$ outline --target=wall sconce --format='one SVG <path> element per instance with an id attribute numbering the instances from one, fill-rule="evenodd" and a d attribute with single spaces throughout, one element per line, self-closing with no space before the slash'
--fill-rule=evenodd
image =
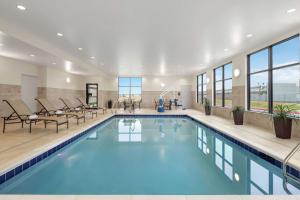
<path id="1" fill-rule="evenodd" d="M 69 77 L 66 78 L 66 83 L 70 83 L 70 81 L 71 81 Z"/>
<path id="2" fill-rule="evenodd" d="M 236 78 L 240 76 L 240 70 L 238 69 L 234 69 L 234 77 L 236 77 Z"/>

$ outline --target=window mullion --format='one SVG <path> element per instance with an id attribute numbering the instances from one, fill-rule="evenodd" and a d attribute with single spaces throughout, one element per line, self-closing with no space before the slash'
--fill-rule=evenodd
<path id="1" fill-rule="evenodd" d="M 214 106 L 216 106 L 216 69 L 213 70 L 214 74 L 214 78 L 213 91 L 213 96 Z"/>
<path id="2" fill-rule="evenodd" d="M 272 58 L 272 47 L 270 47 L 269 50 L 269 64 L 268 68 L 269 66 L 268 77 L 268 95 L 269 93 L 268 98 L 268 103 L 269 103 L 268 107 L 269 113 L 272 113 L 273 109 L 273 88 L 272 90 L 273 86 L 273 78 L 272 67 L 273 63 Z"/>
<path id="3" fill-rule="evenodd" d="M 224 70 L 224 64 L 222 67 L 222 107 L 225 107 L 225 87 L 224 89 L 225 85 L 225 79 L 224 81 L 225 77 Z"/>
<path id="4" fill-rule="evenodd" d="M 203 73 L 201 76 L 201 104 L 203 104 Z"/>

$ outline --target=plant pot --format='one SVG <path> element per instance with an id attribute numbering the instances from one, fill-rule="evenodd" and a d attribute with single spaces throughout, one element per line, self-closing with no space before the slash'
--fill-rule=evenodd
<path id="1" fill-rule="evenodd" d="M 233 112 L 233 117 L 235 126 L 236 125 L 243 125 L 243 120 L 244 112 Z"/>
<path id="2" fill-rule="evenodd" d="M 112 101 L 110 99 L 108 102 L 108 109 L 111 109 L 112 107 Z"/>
<path id="3" fill-rule="evenodd" d="M 209 107 L 205 107 L 205 113 L 206 115 L 210 115 L 211 113 L 211 109 Z"/>
<path id="4" fill-rule="evenodd" d="M 278 119 L 273 119 L 274 123 L 275 133 L 276 133 L 276 137 L 283 139 L 290 139 L 291 137 L 292 123 L 292 119 L 287 118 L 286 120 Z"/>

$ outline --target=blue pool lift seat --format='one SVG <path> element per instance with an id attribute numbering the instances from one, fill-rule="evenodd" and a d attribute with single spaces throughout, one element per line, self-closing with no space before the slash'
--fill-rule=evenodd
<path id="1" fill-rule="evenodd" d="M 162 97 L 160 97 L 158 106 L 157 111 L 160 112 L 164 112 L 165 111 L 164 106 L 164 101 Z"/>

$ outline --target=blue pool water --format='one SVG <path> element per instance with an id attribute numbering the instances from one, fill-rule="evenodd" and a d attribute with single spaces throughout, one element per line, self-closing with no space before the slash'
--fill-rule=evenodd
<path id="1" fill-rule="evenodd" d="M 282 174 L 281 170 L 224 138 L 212 130 L 198 123 L 187 118 L 158 117 L 152 118 L 120 118 L 114 118 L 92 130 L 76 142 L 64 148 L 8 181 L 0 186 L 0 193 L 5 194 L 187 194 L 207 194 L 286 194 L 282 184 Z M 299 185 L 288 185 L 289 190 L 295 194 L 300 194 Z"/>

